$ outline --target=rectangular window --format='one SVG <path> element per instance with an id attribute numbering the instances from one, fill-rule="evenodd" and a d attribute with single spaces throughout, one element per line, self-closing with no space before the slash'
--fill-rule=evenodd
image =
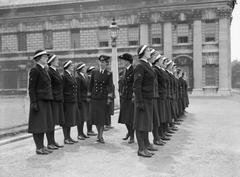
<path id="1" fill-rule="evenodd" d="M 158 23 L 156 24 L 152 24 L 151 27 L 151 33 L 152 45 L 157 45 L 162 44 L 162 25 Z"/>
<path id="2" fill-rule="evenodd" d="M 188 37 L 186 36 L 180 36 L 182 37 L 178 37 L 178 43 L 188 43 Z"/>
<path id="3" fill-rule="evenodd" d="M 129 46 L 135 46 L 139 45 L 139 27 L 137 26 L 130 26 L 128 29 L 128 42 Z"/>
<path id="4" fill-rule="evenodd" d="M 17 32 L 18 46 L 18 51 L 26 51 L 27 49 L 27 40 L 26 33 L 24 32 L 19 32 L 18 34 Z"/>
<path id="5" fill-rule="evenodd" d="M 53 49 L 53 32 L 50 30 L 46 31 L 43 32 L 44 44 L 44 48 L 47 49 Z"/>
<path id="6" fill-rule="evenodd" d="M 76 48 L 80 48 L 80 29 L 71 29 L 71 48 L 75 49 Z"/>
<path id="7" fill-rule="evenodd" d="M 108 47 L 109 45 L 109 32 L 108 27 L 102 27 L 100 28 L 99 29 L 98 33 L 99 47 Z"/>
<path id="8" fill-rule="evenodd" d="M 17 83 L 18 87 L 17 85 L 18 89 L 27 88 L 27 73 L 28 75 L 27 71 L 20 71 L 18 74 L 18 85 Z"/>
<path id="9" fill-rule="evenodd" d="M 205 42 L 214 42 L 216 41 L 217 27 L 216 22 L 212 21 L 206 21 L 205 24 L 205 30 L 204 28 L 205 32 Z"/>
<path id="10" fill-rule="evenodd" d="M 188 42 L 189 30 L 189 25 L 187 24 L 178 24 L 177 27 L 177 33 L 178 39 L 178 43 L 188 43 L 189 41 Z"/>
<path id="11" fill-rule="evenodd" d="M 217 66 L 215 65 L 211 65 L 207 64 L 205 67 L 205 75 L 206 79 L 205 84 L 207 86 L 216 86 L 217 75 L 216 70 L 217 72 Z"/>

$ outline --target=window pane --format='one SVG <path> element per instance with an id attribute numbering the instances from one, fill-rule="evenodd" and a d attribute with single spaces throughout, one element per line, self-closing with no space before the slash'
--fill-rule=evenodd
<path id="1" fill-rule="evenodd" d="M 205 25 L 205 42 L 212 42 L 216 41 L 217 28 L 216 23 L 217 22 L 213 22 L 209 21 L 211 22 L 206 22 Z"/>
<path id="2" fill-rule="evenodd" d="M 128 30 L 128 40 L 131 41 L 139 41 L 139 27 L 129 27 Z"/>
<path id="3" fill-rule="evenodd" d="M 109 43 L 108 45 L 108 41 L 102 41 L 100 42 L 99 43 L 99 47 L 108 47 Z"/>
<path id="4" fill-rule="evenodd" d="M 99 41 L 108 41 L 109 37 L 109 32 L 107 28 L 102 28 L 104 29 L 99 29 L 98 33 L 98 37 Z"/>
<path id="5" fill-rule="evenodd" d="M 134 46 L 138 45 L 138 41 L 129 41 L 129 46 Z"/>
<path id="6" fill-rule="evenodd" d="M 189 25 L 187 24 L 178 24 L 177 27 L 177 36 L 188 36 L 189 34 Z"/>
<path id="7" fill-rule="evenodd" d="M 75 49 L 76 48 L 80 48 L 80 30 L 78 29 L 72 29 L 71 32 L 71 48 Z"/>
<path id="8" fill-rule="evenodd" d="M 182 37 L 178 37 L 178 43 L 188 43 L 188 37 L 186 36 L 180 36 Z"/>
<path id="9" fill-rule="evenodd" d="M 206 82 L 206 86 L 216 86 L 216 82 L 217 78 L 215 77 L 217 77 L 216 72 L 217 67 L 214 65 L 206 65 L 205 72 Z"/>
<path id="10" fill-rule="evenodd" d="M 18 51 L 26 51 L 27 49 L 27 44 L 26 33 L 22 32 L 20 32 L 17 34 L 18 42 Z"/>
<path id="11" fill-rule="evenodd" d="M 152 44 L 161 44 L 161 38 L 152 38 Z"/>
<path id="12" fill-rule="evenodd" d="M 44 31 L 43 35 L 44 37 L 44 48 L 47 49 L 53 49 L 53 35 L 52 31 Z"/>

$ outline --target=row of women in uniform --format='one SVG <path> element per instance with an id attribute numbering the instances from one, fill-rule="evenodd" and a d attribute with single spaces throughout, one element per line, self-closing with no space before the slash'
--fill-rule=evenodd
<path id="1" fill-rule="evenodd" d="M 123 71 L 119 81 L 120 103 L 120 109 L 119 120 L 118 122 L 126 125 L 128 131 L 124 140 L 130 139 L 128 143 L 134 143 L 134 131 L 136 131 L 136 136 L 138 144 L 138 155 L 145 157 L 152 157 L 152 151 L 158 151 L 152 144 L 163 146 L 169 138 L 173 132 L 177 130 L 176 124 L 180 124 L 181 118 L 184 114 L 185 109 L 189 104 L 186 81 L 183 78 L 185 73 L 179 68 L 177 68 L 173 61 L 163 56 L 158 52 L 145 45 L 138 47 L 138 64 L 133 68 L 133 58 L 130 54 L 126 53 L 118 58 L 123 59 L 125 68 Z M 153 136 L 153 144 L 149 142 L 148 132 L 152 132 Z"/>
<path id="2" fill-rule="evenodd" d="M 70 137 L 71 127 L 77 126 L 78 132 L 78 139 L 83 140 L 92 136 L 97 136 L 97 141 L 100 143 L 104 143 L 103 135 L 104 125 L 110 125 L 110 117 L 112 113 L 111 108 L 113 97 L 113 88 L 112 73 L 107 69 L 110 57 L 103 55 L 99 57 L 99 69 L 94 71 L 94 67 L 89 67 L 87 70 L 85 63 L 79 63 L 76 68 L 77 75 L 76 79 L 73 75 L 74 71 L 74 66 L 71 60 L 65 62 L 63 66 L 64 71 L 62 76 L 59 72 L 59 61 L 56 55 L 49 54 L 44 50 L 37 50 L 33 58 L 36 64 L 30 71 L 29 76 L 29 90 L 30 102 L 29 125 L 28 132 L 33 134 L 33 138 L 36 146 L 36 153 L 43 155 L 51 153 L 53 150 L 64 147 L 55 141 L 54 132 L 55 125 L 59 125 L 63 128 L 64 140 L 64 144 L 73 144 L 79 142 Z M 83 131 L 84 122 L 87 122 L 87 136 Z M 44 134 L 46 134 L 48 145 L 46 148 L 44 145 Z M 96 125 L 98 133 L 93 132 L 92 125 Z"/>

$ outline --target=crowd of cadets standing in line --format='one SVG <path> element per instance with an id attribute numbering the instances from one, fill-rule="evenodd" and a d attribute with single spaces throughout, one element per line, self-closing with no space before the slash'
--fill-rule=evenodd
<path id="1" fill-rule="evenodd" d="M 109 63 L 110 57 L 102 54 L 98 59 L 99 68 L 97 69 L 93 66 L 86 68 L 86 64 L 81 62 L 75 68 L 71 60 L 64 62 L 63 67 L 64 71 L 62 76 L 58 70 L 59 66 L 59 61 L 56 55 L 47 53 L 45 50 L 37 50 L 34 55 L 33 59 L 37 64 L 30 70 L 29 77 L 29 90 L 30 102 L 29 125 L 28 132 L 33 134 L 33 138 L 36 146 L 36 153 L 42 155 L 47 155 L 55 150 L 64 147 L 55 141 L 54 133 L 55 125 L 59 125 L 63 128 L 64 144 L 73 144 L 79 142 L 71 137 L 71 127 L 77 126 L 79 140 L 84 140 L 92 136 L 97 136 L 97 142 L 104 144 L 103 131 L 111 128 L 111 117 L 114 111 L 114 89 L 112 73 L 109 68 Z M 161 55 L 153 49 L 150 49 L 147 45 L 139 46 L 138 53 L 138 64 L 133 68 L 133 56 L 127 53 L 119 56 L 125 67 L 120 74 L 119 85 L 120 104 L 119 123 L 127 125 L 127 133 L 123 140 L 128 140 L 129 145 L 134 143 L 134 133 L 135 131 L 138 144 L 138 155 L 144 157 L 152 157 L 152 151 L 158 151 L 149 141 L 148 132 L 152 132 L 153 136 L 153 144 L 160 146 L 164 145 L 174 131 L 178 130 L 175 125 L 179 125 L 182 120 L 185 110 L 189 103 L 187 89 L 187 83 L 183 78 L 185 73 L 179 68 L 177 68 L 173 61 Z M 44 134 L 46 134 L 48 145 L 44 147 Z M 84 122 L 87 124 L 87 134 L 83 132 Z M 97 129 L 97 134 L 92 129 L 92 125 L 95 125 Z M 72 76 L 75 70 L 77 73 L 77 77 Z"/>

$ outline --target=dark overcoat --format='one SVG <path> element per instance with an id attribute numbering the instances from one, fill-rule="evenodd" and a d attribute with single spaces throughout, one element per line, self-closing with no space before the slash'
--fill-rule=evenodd
<path id="1" fill-rule="evenodd" d="M 63 125 L 65 121 L 64 117 L 63 104 L 63 81 L 62 77 L 57 69 L 56 70 L 49 66 L 48 73 L 51 79 L 52 90 L 53 96 L 52 108 L 54 124 L 57 125 Z"/>
<path id="2" fill-rule="evenodd" d="M 108 99 L 112 99 L 113 95 L 113 83 L 112 72 L 105 70 L 102 74 L 99 69 L 92 71 L 92 73 L 88 91 L 91 99 L 91 106 L 90 115 L 92 122 L 93 125 L 102 126 L 106 125 L 110 122 L 108 118 L 110 114 L 110 104 L 106 104 Z"/>
<path id="3" fill-rule="evenodd" d="M 89 83 L 89 78 L 86 74 L 82 73 L 76 77 L 78 88 L 77 97 L 78 95 L 78 106 L 80 114 L 81 119 L 85 121 L 88 121 L 89 119 L 89 103 L 87 101 L 87 95 Z"/>
<path id="4" fill-rule="evenodd" d="M 135 97 L 134 119 L 133 126 L 134 129 L 140 131 L 146 131 L 151 132 L 153 129 L 153 106 L 154 90 L 154 86 L 155 74 L 153 69 L 147 61 L 140 60 L 134 71 L 134 79 L 133 90 Z M 144 109 L 144 111 L 138 109 L 138 104 L 143 105 Z"/>
<path id="5" fill-rule="evenodd" d="M 64 71 L 63 76 L 63 87 L 64 105 L 64 113 L 65 121 L 64 126 L 67 127 L 71 127 L 77 125 L 78 125 L 81 123 L 81 119 L 78 107 L 77 100 L 77 83 L 75 78 L 66 71 Z"/>
<path id="6" fill-rule="evenodd" d="M 118 122 L 123 124 L 132 125 L 133 123 L 134 110 L 133 95 L 133 90 L 134 74 L 134 70 L 133 66 L 130 66 L 130 68 L 125 70 L 125 71 L 121 79 L 121 83 L 119 91 L 120 99 L 120 107 L 119 120 Z"/>
<path id="7" fill-rule="evenodd" d="M 30 70 L 29 77 L 29 88 L 28 86 L 30 101 L 30 108 L 29 117 L 28 132 L 31 133 L 42 133 L 49 132 L 54 130 L 54 124 L 52 114 L 52 110 L 51 103 L 53 99 L 51 83 L 51 81 L 50 77 L 47 72 L 43 67 L 38 64 L 35 67 Z M 38 109 L 33 109 L 32 105 L 36 105 Z"/>
<path id="8" fill-rule="evenodd" d="M 158 104 L 158 108 L 160 123 L 165 123 L 167 122 L 166 109 L 166 105 L 167 89 L 167 84 L 168 76 L 165 71 L 161 68 L 157 66 L 155 66 L 154 69 L 157 77 L 158 85 L 158 91 L 159 95 Z"/>

